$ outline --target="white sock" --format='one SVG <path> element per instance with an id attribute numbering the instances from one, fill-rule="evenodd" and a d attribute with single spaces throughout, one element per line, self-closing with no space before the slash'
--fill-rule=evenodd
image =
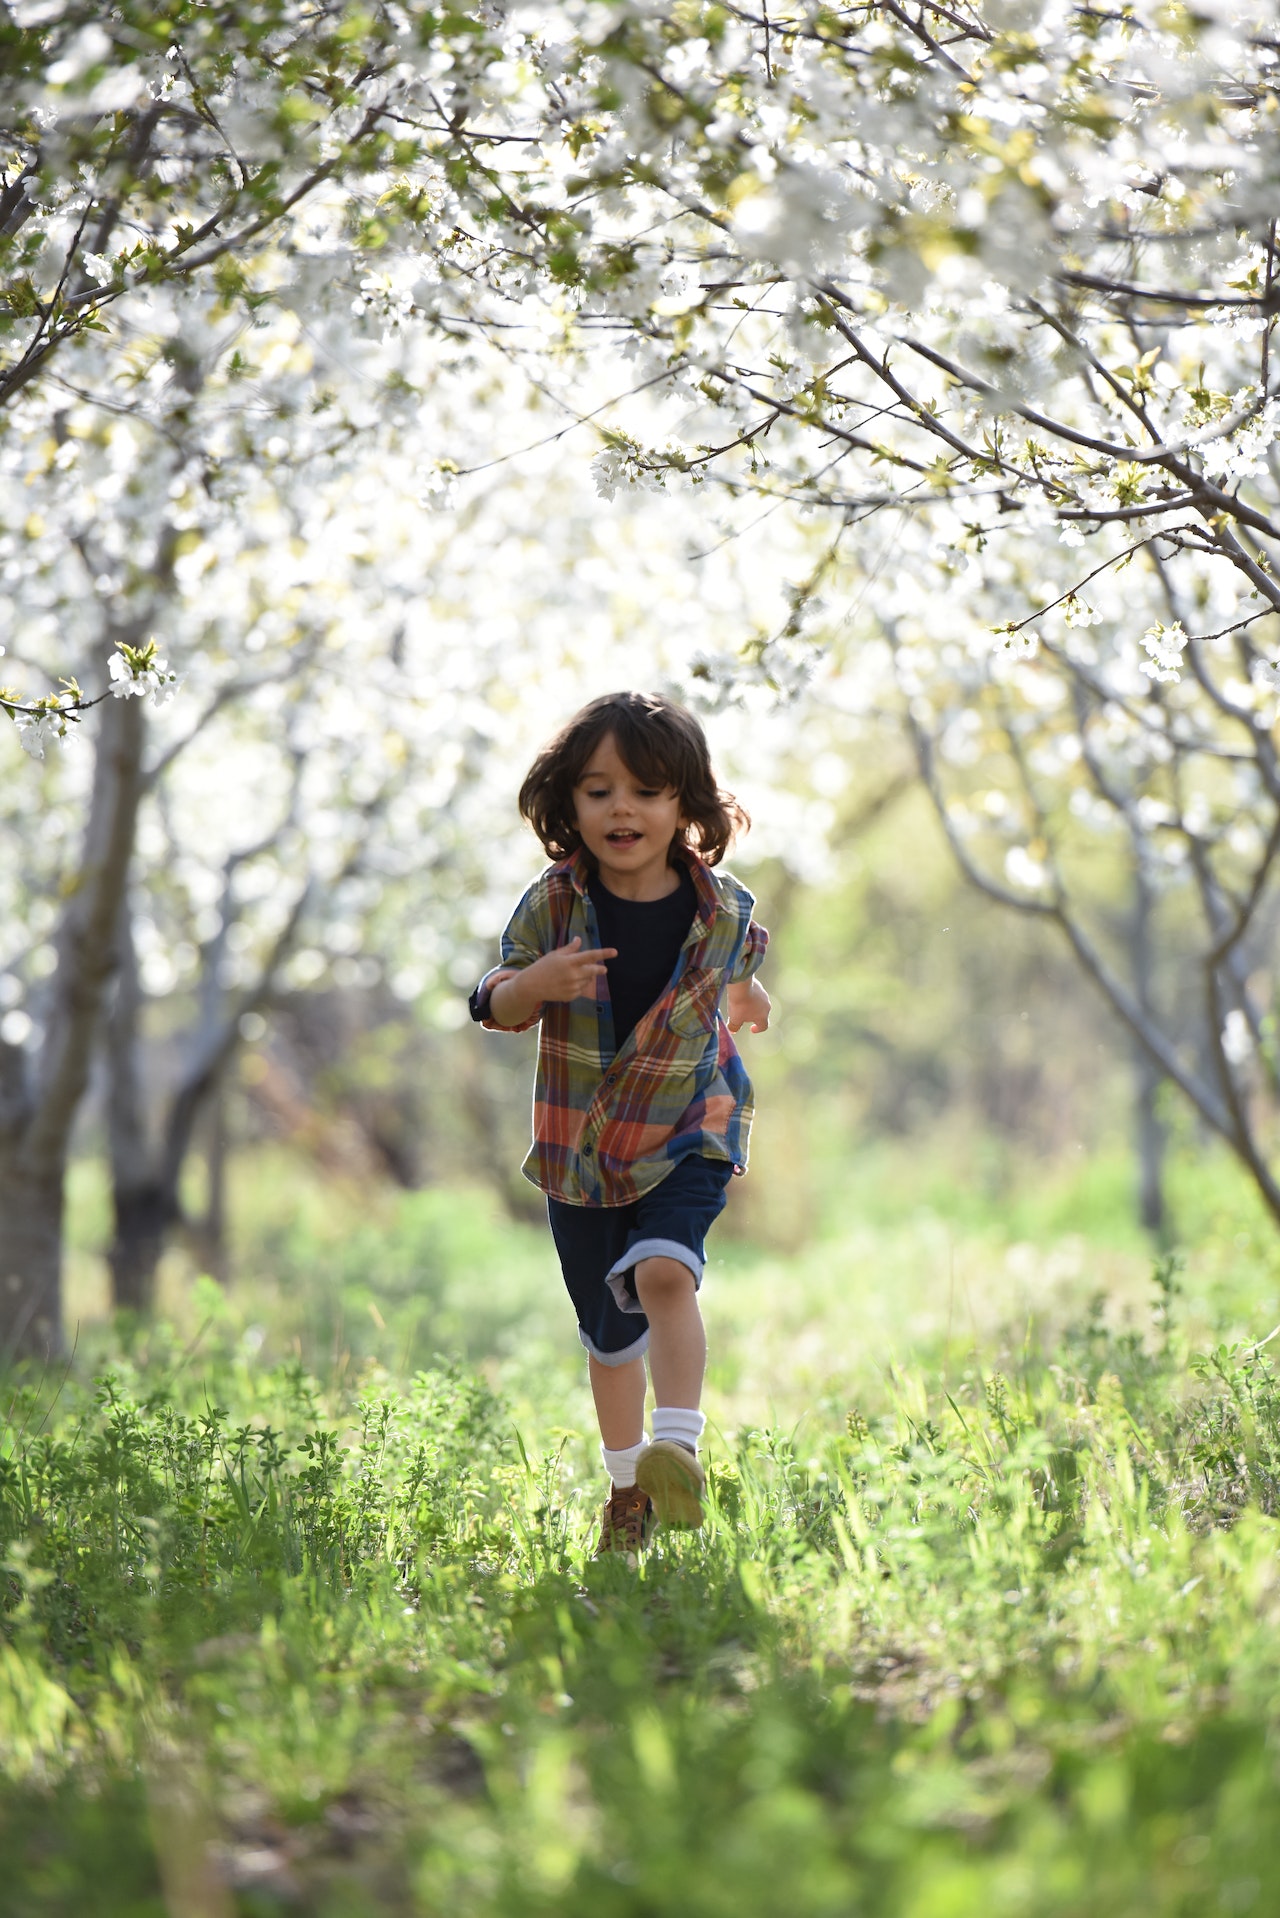
<path id="1" fill-rule="evenodd" d="M 636 1466 L 648 1443 L 643 1434 L 638 1443 L 631 1447 L 613 1451 L 601 1443 L 601 1454 L 604 1464 L 615 1488 L 623 1489 L 634 1486 L 636 1482 Z"/>
<path id="2" fill-rule="evenodd" d="M 696 1408 L 668 1407 L 655 1407 L 651 1421 L 654 1441 L 671 1440 L 684 1446 L 696 1455 L 698 1443 L 706 1422 L 703 1414 Z"/>

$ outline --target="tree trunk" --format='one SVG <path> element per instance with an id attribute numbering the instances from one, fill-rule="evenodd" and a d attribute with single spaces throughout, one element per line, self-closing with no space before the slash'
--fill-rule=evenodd
<path id="1" fill-rule="evenodd" d="M 156 1123 L 148 1124 L 142 1068 L 141 994 L 128 898 L 123 898 L 116 942 L 119 954 L 119 983 L 107 1029 L 111 1166 L 116 1232 L 109 1258 L 115 1304 L 146 1314 L 153 1307 L 157 1265 L 173 1226 L 187 1223 L 180 1198 L 183 1169 L 202 1118 L 212 1103 L 214 1113 L 208 1153 L 209 1185 L 207 1219 L 190 1227 L 194 1248 L 220 1279 L 226 1275 L 224 1199 L 226 1146 L 222 1086 L 239 1039 L 239 1019 L 263 1001 L 292 942 L 310 893 L 310 881 L 299 892 L 254 985 L 234 996 L 220 986 L 220 968 L 226 931 L 232 920 L 229 890 L 224 896 L 222 933 L 205 949 L 199 1026 L 189 1039 L 186 1070 Z M 230 873 L 245 855 L 237 853 L 229 862 Z"/>
<path id="2" fill-rule="evenodd" d="M 33 1061 L 24 1061 L 20 1084 L 7 1048 L 0 1102 L 0 1355 L 46 1357 L 59 1351 L 61 1339 L 61 1242 L 64 1180 L 71 1130 L 88 1081 L 91 1053 L 105 993 L 116 966 L 116 930 L 134 838 L 140 793 L 144 721 L 139 700 L 109 700 L 102 709 L 97 736 L 92 789 L 80 866 L 73 876 L 56 938 L 57 963 L 46 1002 L 43 1041 Z"/>
<path id="3" fill-rule="evenodd" d="M 1135 1045 L 1135 1124 L 1139 1182 L 1139 1208 L 1141 1223 L 1162 1248 L 1166 1238 L 1166 1215 L 1163 1185 L 1165 1134 L 1157 1112 L 1157 1096 L 1163 1077 L 1146 1047 Z M 1135 843 L 1135 874 L 1134 905 L 1130 930 L 1131 955 L 1136 998 L 1145 1019 L 1155 1019 L 1154 985 L 1155 943 L 1153 935 L 1154 897 L 1142 863 L 1142 847 Z"/>
<path id="4" fill-rule="evenodd" d="M 108 1252 L 113 1304 L 141 1315 L 150 1313 L 154 1304 L 156 1270 L 172 1214 L 171 1194 L 154 1170 L 154 1155 L 145 1122 L 138 1044 L 141 995 L 130 895 L 127 889 L 122 899 L 117 930 L 118 976 L 104 1037 L 108 1072 L 107 1122 L 114 1220 L 113 1240 Z"/>
<path id="5" fill-rule="evenodd" d="M 61 1305 L 60 1294 L 64 1167 L 61 1163 L 37 1176 L 16 1151 L 0 1152 L 0 1330 L 0 1365 L 24 1358 L 47 1362 L 56 1358 L 61 1350 Z"/>
<path id="6" fill-rule="evenodd" d="M 1166 1139 L 1165 1132 L 1157 1111 L 1157 1094 L 1163 1079 L 1145 1051 L 1137 1050 L 1135 1058 L 1136 1091 L 1135 1104 L 1135 1123 L 1139 1178 L 1139 1206 L 1141 1223 L 1163 1249 L 1167 1239 L 1167 1226 L 1163 1174 Z"/>
<path id="7" fill-rule="evenodd" d="M 154 1308 L 157 1268 L 169 1228 L 175 1221 L 176 1209 L 165 1186 L 156 1181 L 141 1181 L 128 1187 L 114 1186 L 115 1231 L 108 1255 L 115 1306 L 144 1315 Z"/>
<path id="8" fill-rule="evenodd" d="M 228 1141 L 225 1085 L 221 1076 L 211 1095 L 207 1114 L 205 1147 L 207 1188 L 204 1215 L 197 1230 L 201 1259 L 206 1271 L 223 1285 L 228 1282 L 229 1270 L 226 1230 L 226 1183 Z"/>

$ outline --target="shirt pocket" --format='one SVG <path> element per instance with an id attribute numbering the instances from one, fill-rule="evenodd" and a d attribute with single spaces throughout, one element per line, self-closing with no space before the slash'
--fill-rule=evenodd
<path id="1" fill-rule="evenodd" d="M 670 1029 L 678 1038 L 692 1040 L 705 1039 L 715 1028 L 722 976 L 719 968 L 703 967 L 689 969 L 679 981 L 667 1022 Z"/>

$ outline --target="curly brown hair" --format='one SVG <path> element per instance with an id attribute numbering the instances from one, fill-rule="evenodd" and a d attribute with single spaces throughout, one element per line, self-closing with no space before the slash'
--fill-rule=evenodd
<path id="1" fill-rule="evenodd" d="M 686 823 L 675 842 L 688 846 L 710 865 L 719 863 L 735 835 L 747 829 L 750 819 L 735 797 L 717 786 L 703 729 L 694 715 L 659 694 L 620 692 L 595 698 L 571 718 L 537 756 L 519 791 L 520 814 L 530 822 L 549 857 L 559 861 L 583 845 L 575 821 L 573 791 L 598 744 L 611 733 L 619 755 L 634 777 L 654 786 L 674 788 Z"/>

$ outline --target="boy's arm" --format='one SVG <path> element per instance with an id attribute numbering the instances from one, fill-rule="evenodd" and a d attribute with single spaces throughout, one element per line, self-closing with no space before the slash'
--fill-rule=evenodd
<path id="1" fill-rule="evenodd" d="M 731 1033 L 737 1032 L 745 1024 L 754 1032 L 765 1031 L 769 1025 L 771 1006 L 769 995 L 757 977 L 753 976 L 749 979 L 728 985 L 726 992 L 726 1021 Z"/>
<path id="2" fill-rule="evenodd" d="M 525 967 L 505 973 L 489 993 L 489 1009 L 491 1021 L 507 1030 L 533 1023 L 546 1003 L 569 1001 L 579 997 L 594 997 L 597 980 L 606 971 L 605 961 L 616 956 L 616 948 L 583 949 L 581 938 L 577 936 L 566 946 L 544 954 Z"/>
<path id="3" fill-rule="evenodd" d="M 530 997 L 526 978 L 537 961 L 531 960 L 524 964 L 503 964 L 484 975 L 468 1001 L 472 1020 L 489 1030 L 522 1031 L 536 1025 L 541 1017 L 544 1001 L 542 997 Z M 525 982 L 514 997 L 499 990 L 516 981 Z"/>
<path id="4" fill-rule="evenodd" d="M 531 1001 L 520 1017 L 516 1017 L 510 1004 L 506 1004 L 507 1018 L 500 1019 L 494 1014 L 493 995 L 499 986 L 530 969 L 551 943 L 552 935 L 544 875 L 529 888 L 517 905 L 502 935 L 500 945 L 501 963 L 485 974 L 470 997 L 469 1008 L 473 1020 L 489 1030 L 522 1030 L 536 1024 L 541 1015 L 541 1001 Z"/>
<path id="5" fill-rule="evenodd" d="M 535 888 L 520 904 L 502 938 L 502 964 L 485 975 L 469 1000 L 472 1019 L 491 1030 L 523 1031 L 538 1022 L 546 1003 L 567 1001 L 583 996 L 594 997 L 599 976 L 605 971 L 605 962 L 617 955 L 613 948 L 583 950 L 581 938 L 577 936 L 567 945 L 547 951 L 544 942 L 552 936 L 539 911 Z"/>
<path id="6" fill-rule="evenodd" d="M 525 967 L 502 967 L 488 977 L 481 990 L 487 985 L 487 1024 L 490 1029 L 523 1030 L 539 1021 L 545 1000 L 536 993 L 536 960 Z"/>
<path id="7" fill-rule="evenodd" d="M 769 995 L 756 976 L 765 956 L 769 936 L 765 928 L 751 919 L 741 952 L 732 969 L 726 991 L 726 1022 L 732 1034 L 748 1024 L 753 1032 L 768 1029 L 771 1007 Z"/>

